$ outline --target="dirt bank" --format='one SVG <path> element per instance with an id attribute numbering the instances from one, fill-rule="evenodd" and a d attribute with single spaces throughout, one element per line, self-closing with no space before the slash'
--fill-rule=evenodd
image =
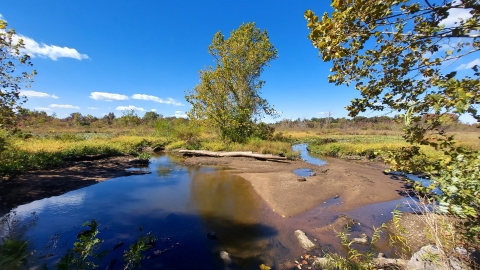
<path id="1" fill-rule="evenodd" d="M 44 170 L 27 172 L 13 178 L 9 179 L 0 180 L 0 216 L 4 215 L 16 206 L 28 203 L 37 200 L 53 196 L 57 196 L 73 190 L 88 186 L 114 177 L 127 176 L 137 174 L 145 174 L 145 171 L 129 171 L 125 170 L 134 166 L 131 161 L 132 157 L 124 156 L 116 157 L 104 158 L 89 160 L 72 161 L 63 168 L 59 168 L 51 170 Z"/>
<path id="2" fill-rule="evenodd" d="M 248 158 L 189 157 L 185 161 L 185 165 L 203 165 L 228 167 L 236 174 L 250 182 L 255 190 L 278 215 L 289 217 L 305 212 L 328 200 L 336 197 L 341 203 L 339 210 L 349 210 L 369 204 L 393 200 L 401 197 L 400 191 L 404 189 L 404 182 L 383 173 L 385 166 L 379 163 L 358 163 L 334 159 L 328 159 L 328 164 L 321 166 L 314 165 L 300 161 L 279 162 L 263 161 Z M 298 181 L 299 177 L 291 171 L 301 168 L 310 168 L 316 175 L 307 177 L 305 181 Z"/>

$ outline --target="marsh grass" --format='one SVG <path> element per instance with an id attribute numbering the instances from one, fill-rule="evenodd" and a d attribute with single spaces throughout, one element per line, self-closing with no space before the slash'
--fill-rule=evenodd
<path id="1" fill-rule="evenodd" d="M 327 136 L 320 136 L 303 138 L 303 141 L 309 143 L 309 151 L 314 154 L 330 156 L 348 159 L 370 159 L 381 158 L 385 152 L 391 151 L 391 152 L 400 150 L 403 147 L 409 147 L 410 145 L 400 136 L 356 135 L 331 135 Z M 437 160 L 443 158 L 444 156 L 443 152 L 437 151 L 431 147 L 425 146 L 420 146 L 420 151 L 425 154 L 428 159 L 433 159 Z"/>
<path id="2" fill-rule="evenodd" d="M 67 159 L 93 155 L 116 156 L 126 154 L 138 156 L 141 152 L 141 148 L 145 146 L 149 146 L 153 147 L 166 145 L 169 141 L 163 137 L 145 136 L 132 136 L 134 135 L 112 137 L 104 135 L 96 136 L 86 136 L 83 134 L 56 134 L 58 135 L 41 136 L 37 136 L 26 139 L 22 139 L 14 136 L 8 137 L 6 149 L 0 152 L 0 176 L 13 175 L 23 171 L 43 169 L 47 169 L 63 165 Z"/>

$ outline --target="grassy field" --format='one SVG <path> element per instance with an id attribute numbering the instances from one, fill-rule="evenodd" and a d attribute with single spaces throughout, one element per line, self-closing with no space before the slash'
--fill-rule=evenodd
<path id="1" fill-rule="evenodd" d="M 204 132 L 198 134 L 198 138 L 192 143 L 191 139 L 181 138 L 183 136 L 164 136 L 157 134 L 152 130 L 142 131 L 140 135 L 138 130 L 132 130 L 132 132 L 124 131 L 116 133 L 80 133 L 70 132 L 39 134 L 23 133 L 13 135 L 3 134 L 6 144 L 4 151 L 0 151 L 0 176 L 11 175 L 30 170 L 47 169 L 64 165 L 66 160 L 90 155 L 101 155 L 110 156 L 127 155 L 136 156 L 141 155 L 145 147 L 161 147 L 169 151 L 180 149 L 202 149 L 216 151 L 251 151 L 266 154 L 282 155 L 294 160 L 299 157 L 298 153 L 291 150 L 291 143 L 287 141 L 269 141 L 257 139 L 252 139 L 243 144 L 232 143 L 228 144 L 221 141 L 214 135 Z"/>
<path id="2" fill-rule="evenodd" d="M 218 151 L 252 151 L 258 153 L 280 155 L 292 159 L 299 158 L 299 153 L 292 151 L 291 146 L 295 143 L 309 143 L 309 150 L 314 154 L 324 155 L 347 159 L 368 159 L 381 158 L 382 152 L 387 151 L 395 151 L 403 147 L 410 146 L 402 138 L 400 131 L 384 130 L 343 130 L 339 129 L 305 130 L 285 130 L 276 133 L 273 140 L 263 140 L 256 138 L 251 138 L 242 144 L 222 142 L 215 133 L 200 129 L 191 130 L 187 125 L 167 133 L 158 131 L 152 126 L 141 126 L 137 128 L 107 129 L 92 132 L 79 128 L 71 128 L 60 131 L 41 129 L 24 131 L 13 135 L 5 133 L 0 134 L 0 138 L 5 139 L 5 150 L 0 152 L 0 176 L 10 175 L 29 170 L 44 169 L 61 166 L 68 158 L 92 155 L 103 155 L 107 156 L 126 155 L 137 156 L 141 154 L 144 147 L 161 147 L 169 151 L 182 148 Z M 454 134 L 460 145 L 476 150 L 480 149 L 480 143 L 477 132 L 459 132 Z M 441 158 L 443 154 L 430 147 L 422 146 L 421 150 L 427 157 L 436 159 Z"/>

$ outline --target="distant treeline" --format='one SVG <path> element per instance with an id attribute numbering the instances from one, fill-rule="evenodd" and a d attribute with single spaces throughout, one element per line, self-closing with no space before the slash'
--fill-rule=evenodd
<path id="1" fill-rule="evenodd" d="M 64 118 L 58 118 L 55 114 L 49 115 L 43 111 L 37 111 L 23 108 L 17 112 L 17 123 L 20 128 L 38 128 L 47 125 L 51 127 L 64 128 L 74 127 L 95 128 L 101 129 L 107 127 L 113 128 L 120 127 L 138 126 L 142 125 L 147 126 L 155 126 L 160 120 L 169 122 L 188 121 L 187 119 L 172 117 L 167 117 L 152 111 L 145 113 L 143 117 L 139 117 L 134 110 L 128 110 L 124 111 L 118 116 L 111 112 L 100 118 L 90 115 L 83 115 L 77 112 L 70 115 Z M 403 126 L 403 119 L 399 115 L 391 117 L 389 116 L 376 116 L 370 117 L 358 116 L 354 118 L 314 117 L 310 119 L 284 119 L 267 125 L 277 130 L 304 129 L 349 129 L 372 130 L 401 130 Z M 445 114 L 442 119 L 444 128 L 451 130 L 458 131 L 472 130 L 478 126 L 477 124 L 471 125 L 460 122 L 457 116 L 450 114 Z M 430 117 L 425 114 L 424 119 Z"/>

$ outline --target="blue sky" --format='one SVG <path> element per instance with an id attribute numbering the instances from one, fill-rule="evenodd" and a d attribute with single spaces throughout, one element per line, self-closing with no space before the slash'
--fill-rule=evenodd
<path id="1" fill-rule="evenodd" d="M 28 49 L 33 58 L 34 67 L 38 73 L 32 86 L 25 94 L 29 97 L 25 107 L 55 113 L 62 118 L 74 112 L 100 117 L 109 112 L 113 112 L 119 117 L 125 108 L 134 108 L 140 117 L 147 111 L 153 110 L 165 116 L 182 116 L 190 107 L 184 99 L 185 91 L 191 90 L 199 81 L 198 71 L 214 62 L 206 50 L 214 34 L 220 30 L 228 37 L 229 32 L 245 22 L 255 22 L 259 28 L 266 29 L 279 55 L 263 73 L 261 78 L 267 82 L 261 91 L 263 96 L 282 113 L 280 119 L 323 117 L 327 111 L 333 112 L 332 117 L 346 117 L 348 113 L 344 108 L 358 93 L 352 88 L 329 84 L 327 78 L 331 63 L 323 63 L 307 38 L 308 32 L 303 14 L 305 10 L 311 9 L 317 13 L 331 12 L 330 1 L 320 0 L 306 1 L 249 1 L 162 1 L 158 0 L 126 1 L 65 1 L 51 0 L 33 1 L 20 0 L 3 3 L 0 9 L 1 17 L 24 38 Z M 471 58 L 457 64 L 467 64 L 475 60 Z"/>

